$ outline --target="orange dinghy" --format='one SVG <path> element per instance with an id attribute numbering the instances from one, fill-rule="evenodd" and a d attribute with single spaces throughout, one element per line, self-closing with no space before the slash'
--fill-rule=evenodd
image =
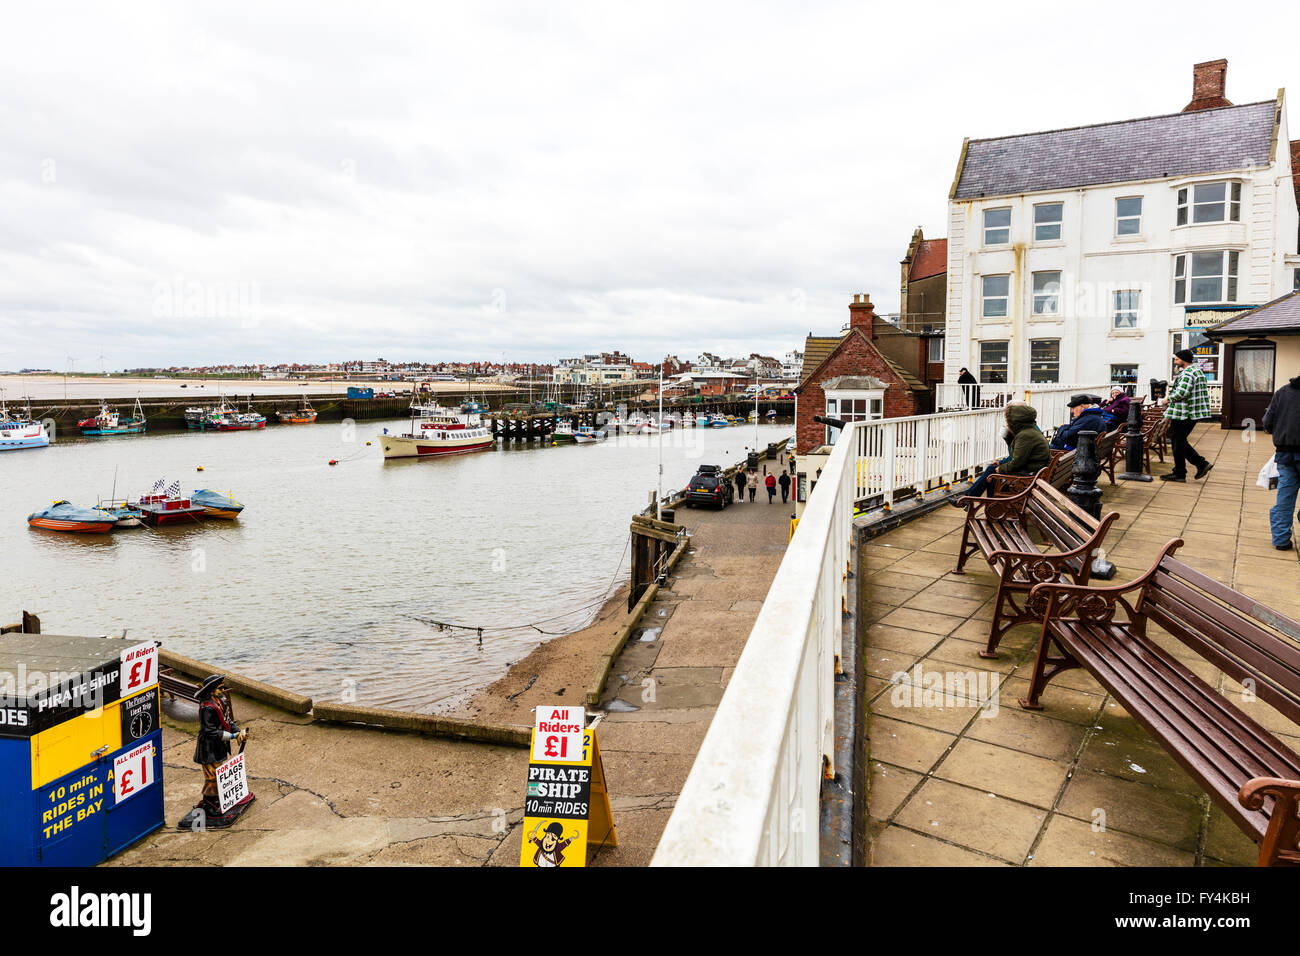
<path id="1" fill-rule="evenodd" d="M 117 520 L 116 516 L 97 508 L 83 508 L 73 505 L 65 500 L 54 502 L 50 507 L 28 515 L 29 526 L 57 531 L 81 533 L 106 533 L 112 530 Z"/>

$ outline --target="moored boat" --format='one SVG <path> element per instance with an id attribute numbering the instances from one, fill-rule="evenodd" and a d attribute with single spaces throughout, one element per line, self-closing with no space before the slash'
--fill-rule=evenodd
<path id="1" fill-rule="evenodd" d="M 206 517 L 232 520 L 237 518 L 244 508 L 243 504 L 239 502 L 230 495 L 206 489 L 197 489 L 189 496 L 192 503 L 203 508 Z"/>
<path id="2" fill-rule="evenodd" d="M 0 394 L 0 451 L 29 449 L 47 447 L 50 440 L 43 423 L 32 421 L 29 399 L 23 414 L 11 418 L 6 404 Z"/>
<path id="3" fill-rule="evenodd" d="M 123 501 L 115 500 L 97 502 L 96 508 L 112 515 L 115 519 L 115 528 L 132 528 L 141 526 L 143 522 L 142 512 Z"/>
<path id="4" fill-rule="evenodd" d="M 97 437 L 130 434 L 143 434 L 146 430 L 146 419 L 137 396 L 131 418 L 123 422 L 119 413 L 110 409 L 106 401 L 101 401 L 101 411 L 95 416 L 79 421 L 78 425 L 83 435 Z"/>
<path id="5" fill-rule="evenodd" d="M 682 427 L 695 427 L 696 423 L 696 417 L 693 412 L 687 411 L 682 415 L 680 420 Z"/>
<path id="6" fill-rule="evenodd" d="M 202 521 L 206 514 L 204 507 L 181 495 L 179 480 L 164 488 L 164 479 L 159 479 L 149 493 L 141 496 L 137 501 L 126 501 L 127 506 L 139 512 L 142 521 L 149 526 L 160 526 L 184 523 L 193 523 Z"/>
<path id="7" fill-rule="evenodd" d="M 599 442 L 605 438 L 605 434 L 591 426 L 580 426 L 574 430 L 574 439 L 577 444 L 589 444 Z"/>
<path id="8" fill-rule="evenodd" d="M 281 409 L 276 412 L 278 421 L 282 424 L 310 424 L 316 422 L 317 412 L 304 394 L 297 409 Z"/>
<path id="9" fill-rule="evenodd" d="M 495 438 L 478 415 L 453 411 L 433 403 L 423 405 L 419 400 L 420 390 L 417 386 L 412 394 L 410 427 L 406 433 L 389 434 L 387 429 L 379 436 L 385 459 L 433 457 L 484 450 L 494 446 Z"/>
<path id="10" fill-rule="evenodd" d="M 562 420 L 557 423 L 550 436 L 553 445 L 574 443 L 576 440 L 574 427 L 571 420 Z"/>
<path id="11" fill-rule="evenodd" d="M 728 427 L 729 423 L 726 416 L 719 413 L 713 413 L 708 416 L 707 421 L 708 427 L 718 428 L 719 427 Z"/>
<path id="12" fill-rule="evenodd" d="M 80 533 L 106 533 L 111 531 L 116 523 L 116 518 L 108 512 L 95 508 L 85 508 L 74 505 L 65 500 L 54 501 L 49 507 L 28 515 L 28 526 L 57 531 Z"/>

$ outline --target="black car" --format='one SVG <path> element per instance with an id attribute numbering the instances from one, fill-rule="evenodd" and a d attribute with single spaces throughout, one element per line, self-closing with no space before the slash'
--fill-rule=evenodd
<path id="1" fill-rule="evenodd" d="M 734 491 L 731 483 L 719 465 L 702 465 L 691 479 L 687 487 L 686 503 L 689 507 L 698 504 L 711 504 L 720 510 L 733 501 Z"/>

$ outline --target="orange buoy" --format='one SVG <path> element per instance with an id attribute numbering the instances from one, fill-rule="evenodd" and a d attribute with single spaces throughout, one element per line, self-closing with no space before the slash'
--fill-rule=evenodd
<path id="1" fill-rule="evenodd" d="M 337 460 L 335 459 L 330 459 L 328 463 L 328 464 L 332 466 L 337 464 Z"/>

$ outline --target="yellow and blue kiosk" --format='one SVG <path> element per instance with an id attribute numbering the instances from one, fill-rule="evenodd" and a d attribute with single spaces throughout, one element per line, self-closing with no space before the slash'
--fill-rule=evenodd
<path id="1" fill-rule="evenodd" d="M 155 643 L 129 645 L 118 639 L 37 634 L 0 635 L 0 864 L 11 866 L 87 866 L 97 864 L 161 826 L 164 821 L 158 657 Z"/>

